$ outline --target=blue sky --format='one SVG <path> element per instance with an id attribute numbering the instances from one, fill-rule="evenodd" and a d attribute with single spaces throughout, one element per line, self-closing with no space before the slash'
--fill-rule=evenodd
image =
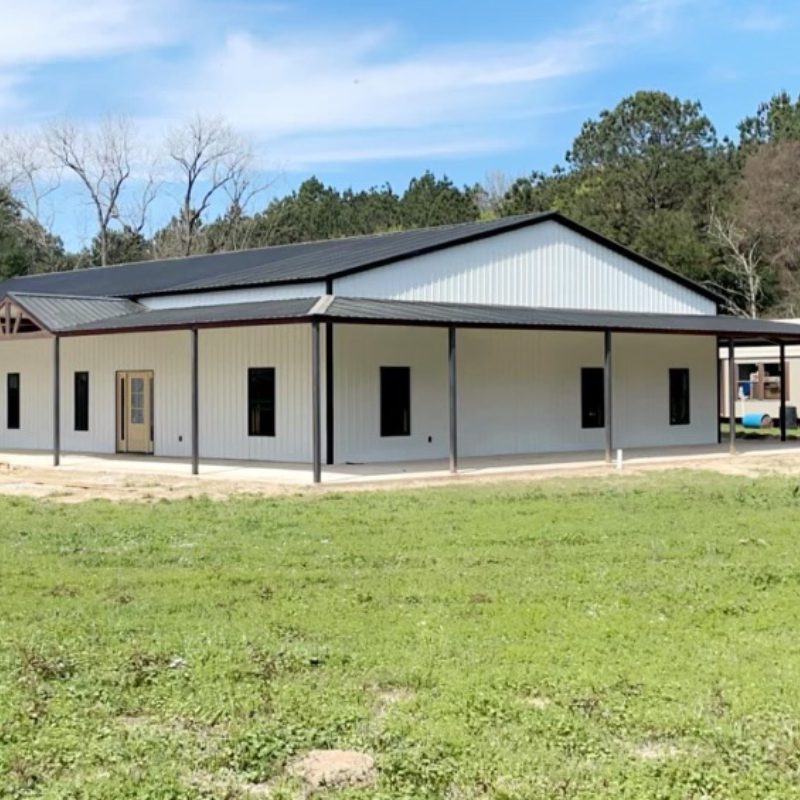
<path id="1" fill-rule="evenodd" d="M 396 189 L 427 168 L 448 175 L 458 183 L 472 183 L 499 169 L 511 178 L 559 163 L 583 121 L 638 89 L 661 89 L 687 99 L 700 99 L 720 134 L 735 135 L 737 122 L 778 90 L 800 91 L 800 67 L 795 56 L 800 20 L 800 3 L 733 0 L 565 0 L 561 2 L 449 0 L 376 3 L 363 0 L 229 0 L 2 0 L 3 24 L 0 28 L 0 129 L 35 129 L 54 117 L 67 116 L 91 125 L 108 113 L 124 113 L 135 120 L 145 140 L 160 141 L 165 131 L 196 113 L 222 115 L 255 142 L 264 169 L 279 176 L 272 193 L 284 194 L 312 173 L 339 186 L 364 187 L 389 181 Z M 92 233 L 85 206 L 69 187 L 59 192 L 54 225 L 72 248 Z"/>

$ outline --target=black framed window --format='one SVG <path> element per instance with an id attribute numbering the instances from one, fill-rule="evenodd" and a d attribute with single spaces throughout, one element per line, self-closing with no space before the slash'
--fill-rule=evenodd
<path id="1" fill-rule="evenodd" d="M 271 367 L 248 368 L 248 436 L 275 436 L 275 368 Z"/>
<path id="2" fill-rule="evenodd" d="M 7 373 L 7 429 L 20 429 L 20 373 Z"/>
<path id="3" fill-rule="evenodd" d="M 669 373 L 669 395 L 670 425 L 690 425 L 690 388 L 689 369 L 683 368 L 670 368 Z"/>
<path id="4" fill-rule="evenodd" d="M 410 367 L 380 367 L 380 433 L 381 437 L 404 436 L 410 436 Z"/>
<path id="5" fill-rule="evenodd" d="M 74 374 L 74 431 L 89 431 L 89 373 L 86 371 L 76 371 Z"/>
<path id="6" fill-rule="evenodd" d="M 582 428 L 601 428 L 605 427 L 604 368 L 600 367 L 581 368 L 581 408 Z"/>

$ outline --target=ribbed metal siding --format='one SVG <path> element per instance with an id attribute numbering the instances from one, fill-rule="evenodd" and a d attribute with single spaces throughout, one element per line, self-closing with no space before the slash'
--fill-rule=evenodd
<path id="1" fill-rule="evenodd" d="M 615 334 L 613 338 L 614 364 L 614 395 L 616 446 L 623 447 L 705 444 L 717 442 L 717 400 L 716 339 L 712 337 L 692 337 L 634 334 Z M 690 372 L 690 425 L 669 425 L 669 368 L 688 368 Z"/>
<path id="2" fill-rule="evenodd" d="M 62 446 L 65 451 L 112 453 L 116 448 L 116 389 L 115 376 L 117 370 L 152 370 L 154 374 L 154 447 L 156 456 L 188 456 L 190 451 L 190 346 L 188 331 L 89 336 L 61 339 Z M 74 371 L 89 371 L 89 432 L 74 431 Z"/>
<path id="3" fill-rule="evenodd" d="M 53 413 L 52 409 L 53 341 L 48 338 L 0 342 L 0 449 L 50 449 L 52 445 L 52 427 Z M 9 431 L 6 427 L 7 418 L 6 389 L 7 373 L 20 373 L 20 429 Z"/>
<path id="4" fill-rule="evenodd" d="M 311 455 L 311 416 L 310 325 L 292 325 L 201 330 L 199 334 L 200 430 L 200 457 L 308 462 Z M 276 371 L 276 437 L 249 437 L 247 426 L 247 372 L 249 367 L 274 367 Z"/>
<path id="5" fill-rule="evenodd" d="M 580 368 L 603 365 L 603 333 L 582 332 L 511 331 L 463 329 L 457 332 L 459 450 L 465 456 L 591 450 L 603 449 L 603 429 L 581 429 Z M 336 325 L 336 461 L 385 461 L 446 457 L 448 416 L 446 330 L 419 329 Z M 622 447 L 712 443 L 716 441 L 716 376 L 714 370 L 714 337 L 688 337 L 616 334 L 614 338 L 614 401 L 615 445 Z M 383 365 L 411 366 L 411 437 L 382 438 L 379 434 L 379 367 Z M 689 367 L 691 384 L 691 425 L 669 426 L 668 373 L 669 367 Z"/>
<path id="6" fill-rule="evenodd" d="M 366 327 L 342 324 L 335 326 L 334 342 L 335 356 L 335 401 L 336 461 L 387 461 L 445 457 L 448 451 L 448 416 L 447 329 L 409 328 L 382 326 Z M 380 437 L 380 366 L 409 366 L 411 370 L 411 436 Z"/>
<path id="7" fill-rule="evenodd" d="M 715 314 L 714 303 L 688 288 L 582 236 L 555 222 L 546 223 L 384 267 L 334 280 L 334 292 L 342 296 L 447 302 L 534 306 L 656 313 Z"/>
<path id="8" fill-rule="evenodd" d="M 159 295 L 141 298 L 138 302 L 150 309 L 180 308 L 213 305 L 222 305 L 232 303 L 242 303 L 299 298 L 320 296 L 325 293 L 325 282 L 315 282 L 313 283 L 268 287 L 200 292 L 185 294 Z"/>

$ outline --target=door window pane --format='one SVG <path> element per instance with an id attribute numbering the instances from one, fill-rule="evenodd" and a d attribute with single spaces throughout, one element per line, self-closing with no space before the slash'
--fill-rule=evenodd
<path id="1" fill-rule="evenodd" d="M 131 424 L 144 424 L 145 420 L 145 379 L 140 377 L 133 377 L 130 384 L 131 398 L 130 420 Z"/>

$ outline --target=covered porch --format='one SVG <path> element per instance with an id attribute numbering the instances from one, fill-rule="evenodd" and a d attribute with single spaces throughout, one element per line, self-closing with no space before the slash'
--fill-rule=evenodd
<path id="1" fill-rule="evenodd" d="M 738 345 L 799 343 L 800 331 L 794 325 L 716 316 L 633 313 L 344 298 L 332 296 L 146 311 L 124 302 L 30 295 L 8 297 L 7 319 L 23 313 L 33 329 L 21 333 L 13 323 L 4 327 L 0 338 L 11 341 L 20 336 L 50 339 L 52 357 L 52 463 L 79 469 L 88 464 L 116 469 L 190 469 L 193 475 L 259 474 L 290 483 L 331 483 L 561 468 L 614 463 L 619 449 L 624 464 L 643 459 L 709 457 L 759 447 L 760 443 L 738 443 L 732 430 L 723 444 L 718 418 L 722 393 L 736 391 L 719 380 L 717 349 L 724 344 L 732 360 Z M 73 456 L 75 435 L 63 446 L 64 405 L 64 384 L 80 361 L 76 355 L 106 339 L 104 369 L 148 366 L 120 361 L 135 350 L 109 343 L 151 337 L 134 352 L 162 358 L 161 375 L 169 374 L 169 387 L 161 386 L 176 424 L 169 432 L 183 458 L 164 458 L 165 450 L 151 447 L 152 456 L 91 455 L 91 446 Z M 283 356 L 291 391 L 279 400 L 292 412 L 294 458 L 264 457 L 227 457 L 234 432 L 224 416 L 239 413 L 240 395 L 221 399 L 207 388 L 237 359 L 237 381 L 250 353 L 257 367 L 264 361 L 264 334 L 293 337 Z M 406 340 L 403 358 L 424 358 L 426 420 L 415 448 L 404 447 L 403 430 L 377 433 L 377 365 L 398 363 L 393 342 Z M 581 421 L 583 369 L 592 371 L 596 407 L 593 418 Z M 685 419 L 670 419 L 674 371 L 679 392 L 685 381 Z M 359 428 L 375 428 L 371 442 L 352 441 Z M 530 375 L 530 354 L 535 349 L 542 369 L 539 375 Z M 491 441 L 476 443 L 488 421 L 494 424 Z M 514 413 L 515 393 L 524 395 L 524 414 Z M 239 330 L 248 342 L 224 341 Z M 689 374 L 697 396 L 689 408 Z M 382 343 L 378 352 L 367 352 L 374 342 Z M 539 436 L 530 438 L 531 427 L 539 425 Z M 103 403 L 117 417 L 121 408 Z M 786 442 L 785 423 L 777 444 Z M 502 371 L 494 367 L 502 355 Z"/>

